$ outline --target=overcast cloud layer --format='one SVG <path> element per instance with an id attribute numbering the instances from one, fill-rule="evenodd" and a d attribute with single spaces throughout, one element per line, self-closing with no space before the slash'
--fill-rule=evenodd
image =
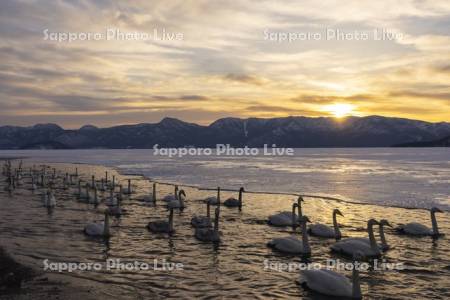
<path id="1" fill-rule="evenodd" d="M 166 115 L 205 124 L 224 116 L 249 117 L 272 117 L 292 115 L 318 116 L 331 115 L 330 107 L 337 102 L 352 105 L 355 115 L 386 115 L 436 121 L 450 121 L 450 2 L 446 0 L 414 1 L 410 0 L 392 1 L 132 1 L 63 1 L 1 0 L 0 8 L 0 124 L 29 125 L 40 122 L 54 122 L 69 128 L 75 128 L 87 123 L 103 126 L 131 123 L 156 122 Z M 48 32 L 104 33 L 110 27 L 124 32 L 165 33 L 183 35 L 179 40 L 100 40 L 65 42 L 45 40 L 44 29 Z M 400 37 L 392 40 L 340 41 L 323 39 L 318 40 L 283 42 L 267 39 L 267 33 L 319 33 L 325 35 L 327 28 L 344 32 L 386 30 Z"/>

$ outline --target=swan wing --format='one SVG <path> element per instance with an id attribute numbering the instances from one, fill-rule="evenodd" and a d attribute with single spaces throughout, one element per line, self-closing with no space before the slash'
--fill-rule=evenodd
<path id="1" fill-rule="evenodd" d="M 84 231 L 87 235 L 94 236 L 96 236 L 103 235 L 104 227 L 104 223 L 102 222 L 100 223 L 90 223 L 85 226 Z"/>
<path id="2" fill-rule="evenodd" d="M 270 243 L 269 241 L 269 246 L 271 246 L 277 250 L 281 252 L 293 254 L 296 254 L 303 253 L 303 245 L 301 241 L 295 238 L 290 236 L 291 237 L 279 238 L 273 239 Z"/>
<path id="3" fill-rule="evenodd" d="M 208 203 L 209 201 L 210 205 L 217 205 L 219 202 L 217 198 L 218 197 L 213 196 L 209 196 L 211 197 L 208 197 L 204 199 L 204 203 Z"/>
<path id="4" fill-rule="evenodd" d="M 200 228 L 210 227 L 212 226 L 211 221 L 211 219 L 205 216 L 194 216 L 191 220 L 191 224 L 193 227 Z"/>
<path id="5" fill-rule="evenodd" d="M 360 252 L 365 256 L 372 256 L 376 254 L 371 248 L 369 243 L 365 243 L 364 241 L 358 240 L 344 240 L 334 244 L 331 246 L 331 250 L 337 252 L 351 256 L 352 256 L 357 253 Z"/>
<path id="6" fill-rule="evenodd" d="M 314 224 L 309 227 L 311 235 L 319 236 L 321 237 L 334 238 L 335 236 L 335 234 L 334 229 L 326 225 L 322 224 Z"/>
<path id="7" fill-rule="evenodd" d="M 412 222 L 414 223 L 409 223 L 402 226 L 402 229 L 404 233 L 412 235 L 432 235 L 433 233 L 431 229 L 430 229 L 426 226 L 419 223 Z"/>
<path id="8" fill-rule="evenodd" d="M 170 195 L 166 195 L 165 198 L 164 196 L 162 200 L 165 201 L 169 202 L 172 201 L 176 200 L 176 197 L 172 194 L 168 194 Z"/>
<path id="9" fill-rule="evenodd" d="M 369 238 L 357 237 L 351 237 L 353 238 L 349 238 L 342 240 L 343 242 L 356 241 L 367 243 L 369 244 L 370 242 Z"/>
<path id="10" fill-rule="evenodd" d="M 151 222 L 147 224 L 148 229 L 154 232 L 164 232 L 169 230 L 169 225 L 167 221 L 153 221 L 155 222 Z"/>
<path id="11" fill-rule="evenodd" d="M 167 203 L 167 207 L 170 208 L 184 208 L 184 207 L 180 201 L 178 200 L 172 200 L 174 201 L 170 201 Z"/>
<path id="12" fill-rule="evenodd" d="M 290 215 L 285 212 L 281 213 L 269 216 L 269 224 L 273 225 L 274 226 L 292 226 L 292 213 L 290 213 Z"/>
<path id="13" fill-rule="evenodd" d="M 235 206 L 239 206 L 239 200 L 238 200 L 234 198 L 230 198 L 226 200 L 225 199 L 224 205 L 227 206 L 231 206 L 229 207 Z"/>
<path id="14" fill-rule="evenodd" d="M 342 297 L 352 297 L 352 285 L 348 279 L 344 276 L 338 273 L 334 272 L 330 270 L 322 269 L 324 270 L 305 270 L 301 272 L 302 277 L 302 281 L 311 289 L 322 294 L 326 295 Z"/>

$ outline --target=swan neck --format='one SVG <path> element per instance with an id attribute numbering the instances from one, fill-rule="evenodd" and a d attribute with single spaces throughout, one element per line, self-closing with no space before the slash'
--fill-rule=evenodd
<path id="1" fill-rule="evenodd" d="M 302 232 L 302 236 L 303 252 L 306 253 L 310 253 L 311 251 L 308 238 L 307 227 L 306 229 L 307 225 L 306 222 L 302 222 L 301 228 Z"/>
<path id="2" fill-rule="evenodd" d="M 156 183 L 153 184 L 152 198 L 155 203 L 156 201 Z"/>
<path id="3" fill-rule="evenodd" d="M 333 224 L 334 228 L 335 236 L 336 239 L 340 239 L 341 238 L 341 234 L 338 223 L 337 222 L 337 215 L 335 211 L 333 214 Z"/>
<path id="4" fill-rule="evenodd" d="M 439 235 L 439 231 L 437 221 L 435 214 L 436 213 L 432 211 L 431 214 L 432 227 L 433 235 Z"/>
<path id="5" fill-rule="evenodd" d="M 302 202 L 299 198 L 298 203 L 298 213 L 299 217 L 302 217 L 303 216 L 302 211 L 301 201 Z"/>
<path id="6" fill-rule="evenodd" d="M 379 253 L 378 245 L 377 245 L 373 230 L 373 225 L 371 224 L 369 224 L 368 229 L 369 238 L 371 249 L 376 252 L 374 253 Z"/>
<path id="7" fill-rule="evenodd" d="M 170 211 L 169 218 L 169 230 L 172 231 L 173 229 L 173 217 L 174 213 L 172 208 Z"/>
<path id="8" fill-rule="evenodd" d="M 219 214 L 216 214 L 214 222 L 214 231 L 217 232 L 219 228 Z"/>
<path id="9" fill-rule="evenodd" d="M 379 232 L 381 243 L 383 247 L 383 248 L 387 248 L 388 246 L 385 235 L 384 230 L 383 224 L 382 226 L 380 223 L 379 228 Z"/>
<path id="10" fill-rule="evenodd" d="M 292 209 L 292 226 L 293 230 L 295 230 L 297 226 L 297 222 L 296 222 L 297 220 L 295 210 L 295 206 L 293 206 Z"/>
<path id="11" fill-rule="evenodd" d="M 239 191 L 238 203 L 239 201 L 239 210 L 241 210 L 242 206 L 242 196 L 243 192 L 241 188 Z"/>
<path id="12" fill-rule="evenodd" d="M 356 299 L 360 299 L 361 297 L 361 289 L 360 284 L 359 271 L 354 262 L 353 266 L 352 277 L 352 297 Z"/>
<path id="13" fill-rule="evenodd" d="M 208 200 L 207 205 L 207 217 L 210 218 L 210 204 Z"/>

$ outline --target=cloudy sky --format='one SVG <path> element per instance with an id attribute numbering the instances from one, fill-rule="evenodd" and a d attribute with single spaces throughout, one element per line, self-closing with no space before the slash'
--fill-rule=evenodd
<path id="1" fill-rule="evenodd" d="M 26 125 L 53 122 L 68 128 L 76 128 L 84 124 L 103 126 L 160 121 L 165 115 L 206 125 L 219 117 L 275 117 L 293 115 L 315 116 L 374 115 L 394 116 L 434 121 L 450 121 L 450 2 L 446 0 L 352 1 L 187 1 L 51 0 L 47 1 L 19 0 L 1 0 L 0 8 L 0 124 Z M 91 32 L 91 40 L 56 41 L 68 32 L 81 39 Z M 141 34 L 138 38 L 130 39 L 113 33 L 118 31 L 122 33 Z M 281 40 L 288 33 L 297 40 Z"/>

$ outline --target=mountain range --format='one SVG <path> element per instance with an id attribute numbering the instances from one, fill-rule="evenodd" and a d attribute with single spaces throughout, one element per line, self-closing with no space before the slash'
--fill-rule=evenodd
<path id="1" fill-rule="evenodd" d="M 64 129 L 56 124 L 38 124 L 30 127 L 8 126 L 0 126 L 0 149 L 74 149 L 105 148 L 119 149 L 130 148 L 152 148 L 155 143 L 161 147 L 180 147 L 184 146 L 205 147 L 214 147 L 218 144 L 229 144 L 236 147 L 246 146 L 253 147 L 261 147 L 265 144 L 271 145 L 275 144 L 279 147 L 371 147 L 408 146 L 412 144 L 444 139 L 450 136 L 450 123 L 445 122 L 433 123 L 416 120 L 376 116 L 358 117 L 348 117 L 341 119 L 329 117 L 296 117 L 270 118 L 269 119 L 257 118 L 240 119 L 236 118 L 222 118 L 207 126 L 198 125 L 171 118 L 165 118 L 158 123 L 145 123 L 133 125 L 123 125 L 106 128 L 99 128 L 91 125 L 87 125 L 75 130 Z"/>

